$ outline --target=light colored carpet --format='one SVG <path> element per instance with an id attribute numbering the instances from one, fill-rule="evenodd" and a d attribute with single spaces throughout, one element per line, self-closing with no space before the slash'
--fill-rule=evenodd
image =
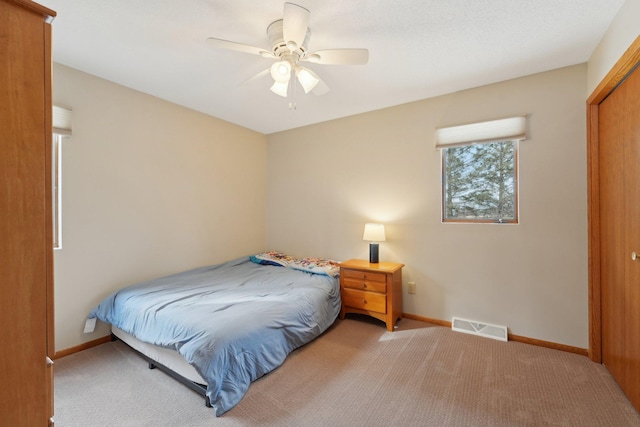
<path id="1" fill-rule="evenodd" d="M 455 332 L 445 328 L 403 318 L 394 333 L 387 332 L 381 323 L 359 317 L 336 322 L 324 335 L 290 355 L 283 366 L 252 384 L 247 394 L 237 406 L 218 419 L 201 397 L 158 370 L 149 370 L 145 361 L 120 342 L 109 343 L 57 360 L 55 366 L 55 418 L 57 427 L 124 426 L 485 426 L 640 426 L 640 417 L 620 390 L 604 367 L 582 356 L 514 342 L 506 343 Z"/>

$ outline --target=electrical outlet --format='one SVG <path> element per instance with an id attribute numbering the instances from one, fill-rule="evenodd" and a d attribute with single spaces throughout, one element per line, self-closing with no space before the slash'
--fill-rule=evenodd
<path id="1" fill-rule="evenodd" d="M 416 292 L 416 283 L 414 282 L 408 282 L 408 293 L 411 294 L 415 294 Z"/>

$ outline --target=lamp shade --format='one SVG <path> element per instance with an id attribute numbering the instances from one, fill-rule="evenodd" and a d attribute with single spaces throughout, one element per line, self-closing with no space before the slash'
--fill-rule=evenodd
<path id="1" fill-rule="evenodd" d="M 319 79 L 308 69 L 301 67 L 296 68 L 296 73 L 298 80 L 302 86 L 306 95 L 315 88 L 319 81 Z"/>
<path id="2" fill-rule="evenodd" d="M 276 62 L 271 66 L 270 71 L 271 75 L 276 82 L 281 83 L 287 83 L 291 76 L 291 65 L 288 61 L 285 60 Z"/>
<path id="3" fill-rule="evenodd" d="M 270 90 L 278 95 L 286 98 L 289 84 L 288 82 L 281 83 L 276 81 L 271 87 Z"/>
<path id="4" fill-rule="evenodd" d="M 368 241 L 376 242 L 380 242 L 385 241 L 385 232 L 383 224 L 367 223 L 365 226 L 363 237 L 363 240 Z"/>

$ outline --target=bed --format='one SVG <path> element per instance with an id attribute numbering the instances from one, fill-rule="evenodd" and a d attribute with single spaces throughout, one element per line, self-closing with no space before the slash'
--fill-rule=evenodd
<path id="1" fill-rule="evenodd" d="M 335 322 L 340 310 L 340 297 L 337 262 L 313 258 L 297 259 L 274 251 L 228 261 L 224 263 L 195 269 L 131 286 L 113 293 L 90 312 L 89 319 L 96 318 L 111 325 L 113 334 L 143 355 L 150 362 L 150 367 L 159 366 L 195 390 L 201 389 L 208 403 L 214 408 L 216 416 L 220 416 L 237 404 L 248 390 L 250 383 L 281 365 L 290 352 L 316 338 Z"/>

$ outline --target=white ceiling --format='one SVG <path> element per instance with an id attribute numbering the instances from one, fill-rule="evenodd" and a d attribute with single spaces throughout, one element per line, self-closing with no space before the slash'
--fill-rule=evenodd
<path id="1" fill-rule="evenodd" d="M 323 79 L 331 90 L 324 96 L 307 95 L 300 89 L 296 95 L 297 110 L 288 109 L 289 101 L 269 91 L 270 76 L 246 84 L 242 82 L 270 66 L 272 60 L 248 54 L 214 49 L 205 42 L 207 37 L 215 37 L 269 49 L 266 28 L 271 22 L 282 18 L 284 0 L 39 0 L 41 4 L 56 11 L 58 16 L 53 23 L 53 60 L 59 63 L 254 130 L 267 134 L 580 63 L 586 62 L 625 0 L 291 0 L 311 11 L 309 51 L 338 48 L 368 48 L 370 57 L 368 65 L 335 66 L 304 63 Z"/>

